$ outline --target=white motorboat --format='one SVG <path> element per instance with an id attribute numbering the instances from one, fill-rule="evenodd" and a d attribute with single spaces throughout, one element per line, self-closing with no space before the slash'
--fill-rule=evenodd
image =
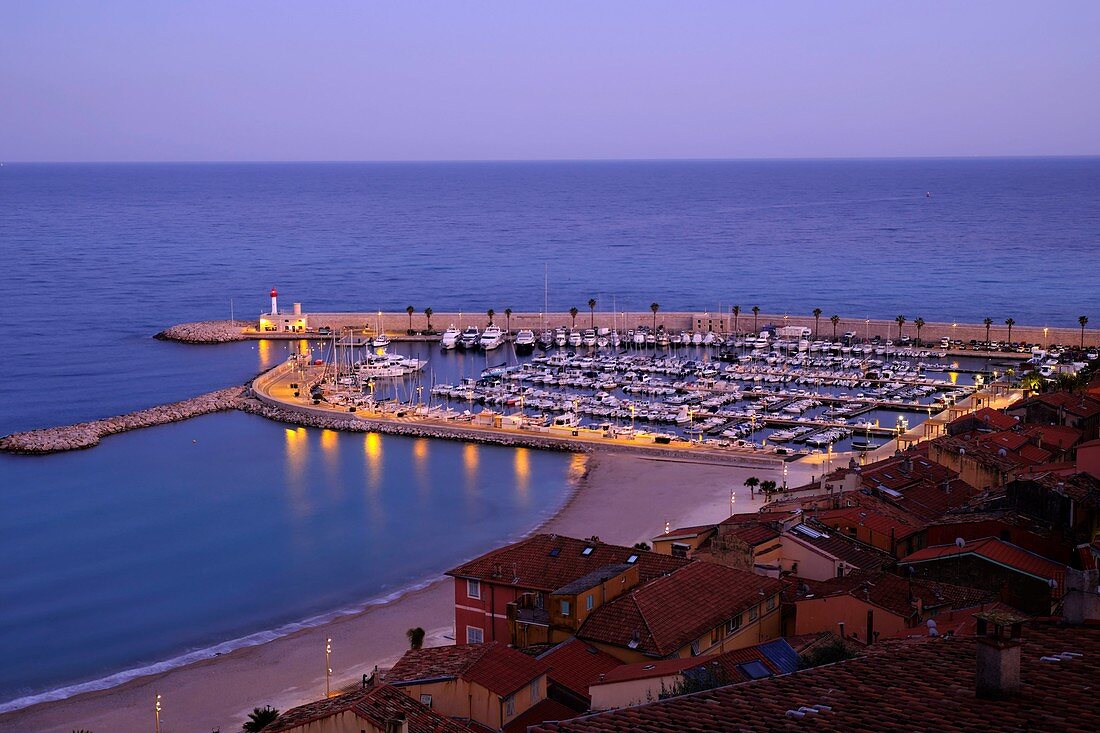
<path id="1" fill-rule="evenodd" d="M 518 332 L 514 341 L 514 347 L 517 354 L 522 355 L 531 354 L 534 349 L 536 340 L 533 331 L 528 329 L 523 329 Z"/>
<path id="2" fill-rule="evenodd" d="M 586 329 L 583 333 L 583 341 L 584 345 L 591 347 L 596 345 L 597 339 L 596 333 L 594 329 Z"/>
<path id="3" fill-rule="evenodd" d="M 479 343 L 480 348 L 486 351 L 491 351 L 501 346 L 503 342 L 503 333 L 501 329 L 494 325 L 489 325 L 481 336 Z"/>
<path id="4" fill-rule="evenodd" d="M 442 333 L 441 345 L 444 350 L 451 350 L 456 348 L 460 337 L 460 333 L 456 327 L 452 324 Z"/>
<path id="5" fill-rule="evenodd" d="M 372 339 L 372 346 L 376 348 L 385 348 L 390 344 L 390 340 L 385 333 L 380 333 Z"/>
<path id="6" fill-rule="evenodd" d="M 469 326 L 462 333 L 458 341 L 458 347 L 465 350 L 476 349 L 479 344 L 480 338 L 480 330 L 475 326 Z"/>

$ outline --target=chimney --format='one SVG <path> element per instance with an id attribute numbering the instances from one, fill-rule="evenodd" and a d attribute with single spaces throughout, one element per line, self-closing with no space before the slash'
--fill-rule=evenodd
<path id="1" fill-rule="evenodd" d="M 384 726 L 385 733 L 409 733 L 409 727 L 407 719 L 404 714 L 398 714 L 395 718 L 389 719 L 385 721 Z"/>
<path id="2" fill-rule="evenodd" d="M 1018 693 L 1020 685 L 1021 634 L 1022 624 L 1027 618 L 1009 612 L 991 611 L 975 614 L 977 626 L 976 695 L 984 699 L 1003 699 L 1013 697 Z"/>

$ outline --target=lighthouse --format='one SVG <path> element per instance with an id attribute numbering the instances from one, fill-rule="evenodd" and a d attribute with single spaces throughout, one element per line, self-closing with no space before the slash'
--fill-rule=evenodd
<path id="1" fill-rule="evenodd" d="M 278 315 L 277 296 L 277 291 L 275 287 L 273 287 L 270 292 L 271 302 L 271 310 L 270 312 L 272 316 Z"/>

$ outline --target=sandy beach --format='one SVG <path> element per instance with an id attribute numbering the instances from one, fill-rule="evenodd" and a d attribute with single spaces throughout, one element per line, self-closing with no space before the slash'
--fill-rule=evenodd
<path id="1" fill-rule="evenodd" d="M 282 710 L 324 696 L 324 647 L 326 638 L 333 638 L 333 687 L 350 684 L 376 665 L 387 667 L 408 648 L 404 630 L 419 625 L 429 632 L 428 644 L 450 644 L 453 631 L 453 593 L 450 578 L 443 578 L 392 602 L 269 642 L 133 681 L 119 687 L 34 706 L 0 716 L 0 732 L 63 732 L 81 728 L 97 733 L 125 733 L 152 730 L 154 695 L 163 695 L 162 732 L 237 731 L 251 708 L 270 704 Z M 561 511 L 537 530 L 576 536 L 598 535 L 603 541 L 627 545 L 649 539 L 663 530 L 667 521 L 674 527 L 716 521 L 730 514 L 730 489 L 736 492 L 734 507 L 737 512 L 755 511 L 763 500 L 751 501 L 743 482 L 749 476 L 780 479 L 779 463 L 774 470 L 611 454 L 588 457 L 587 472 Z M 788 483 L 795 484 L 808 479 L 811 467 L 789 464 Z"/>

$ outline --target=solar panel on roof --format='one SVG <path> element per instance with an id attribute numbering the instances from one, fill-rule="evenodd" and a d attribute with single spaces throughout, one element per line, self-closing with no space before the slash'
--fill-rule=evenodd
<path id="1" fill-rule="evenodd" d="M 753 661 L 738 665 L 738 668 L 747 676 L 751 679 L 759 679 L 771 676 L 771 673 L 765 665 L 758 661 Z"/>

